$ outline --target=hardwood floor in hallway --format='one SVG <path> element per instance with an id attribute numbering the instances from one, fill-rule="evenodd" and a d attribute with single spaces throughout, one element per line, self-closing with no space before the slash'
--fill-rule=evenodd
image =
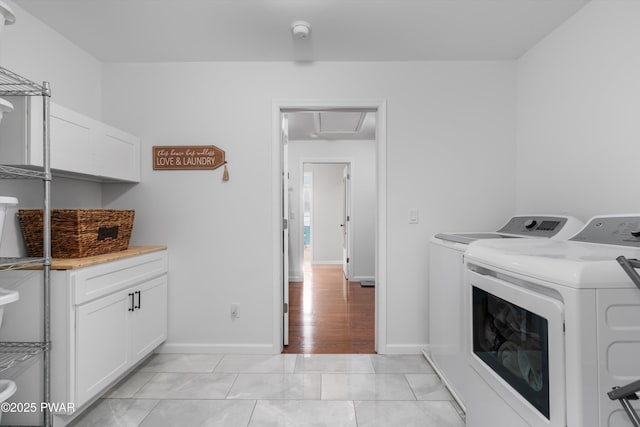
<path id="1" fill-rule="evenodd" d="M 289 282 L 289 345 L 284 348 L 284 353 L 319 354 L 337 354 L 374 353 L 375 287 L 362 287 L 359 282 L 347 281 L 344 277 L 341 265 L 312 265 L 305 262 L 304 282 Z"/>

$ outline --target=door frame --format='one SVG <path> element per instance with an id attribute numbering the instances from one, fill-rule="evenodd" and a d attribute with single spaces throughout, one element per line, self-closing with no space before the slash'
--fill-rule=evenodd
<path id="1" fill-rule="evenodd" d="M 343 272 L 346 279 L 350 280 L 352 276 L 350 261 L 353 257 L 351 253 L 352 245 L 352 212 L 351 184 L 352 164 L 347 162 L 343 171 L 343 182 L 344 186 L 343 201 L 343 263 Z"/>
<path id="2" fill-rule="evenodd" d="M 377 181 L 375 259 L 375 274 L 376 278 L 375 295 L 375 351 L 380 354 L 387 354 L 387 301 L 386 297 L 387 273 L 387 165 L 386 138 L 386 100 L 274 100 L 272 104 L 272 194 L 272 238 L 274 249 L 272 253 L 273 277 L 272 276 L 273 296 L 272 350 L 274 354 L 282 353 L 283 349 L 283 327 L 284 305 L 283 284 L 284 276 L 282 259 L 284 250 L 282 242 L 282 172 L 281 113 L 289 111 L 356 110 L 367 110 L 376 111 L 376 177 Z"/>
<path id="3" fill-rule="evenodd" d="M 289 196 L 280 198 L 283 202 L 282 209 L 282 231 L 281 235 L 282 239 L 283 255 L 281 258 L 282 265 L 281 266 L 283 277 L 282 281 L 283 289 L 283 306 L 287 308 L 283 313 L 283 345 L 289 345 L 289 285 L 290 279 L 289 275 L 290 265 L 290 257 L 288 256 L 290 249 L 290 239 Z M 282 171 L 281 176 L 281 193 L 288 193 L 290 182 L 290 178 L 288 166 L 288 151 L 289 147 L 288 134 L 288 118 L 287 114 L 281 114 L 281 123 L 280 127 L 282 158 L 281 167 Z"/>

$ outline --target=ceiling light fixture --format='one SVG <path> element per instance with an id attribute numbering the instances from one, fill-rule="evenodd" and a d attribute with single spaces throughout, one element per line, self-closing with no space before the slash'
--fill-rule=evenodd
<path id="1" fill-rule="evenodd" d="M 293 36 L 300 39 L 308 37 L 311 31 L 311 27 L 309 23 L 305 21 L 294 21 L 291 26 L 291 31 Z"/>

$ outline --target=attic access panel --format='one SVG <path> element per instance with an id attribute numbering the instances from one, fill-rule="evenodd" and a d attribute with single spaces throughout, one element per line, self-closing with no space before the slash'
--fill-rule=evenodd
<path id="1" fill-rule="evenodd" d="M 328 110 L 326 111 L 301 111 L 287 112 L 289 124 L 289 140 L 369 140 L 374 141 L 376 138 L 376 113 L 373 111 L 354 111 Z"/>

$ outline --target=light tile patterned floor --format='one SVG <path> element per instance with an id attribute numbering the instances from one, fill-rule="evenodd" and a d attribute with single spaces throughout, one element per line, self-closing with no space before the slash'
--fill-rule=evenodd
<path id="1" fill-rule="evenodd" d="M 245 355 L 159 354 L 153 356 L 143 365 L 117 385 L 72 423 L 74 427 L 94 426 L 193 427 L 197 426 L 220 427 L 294 426 L 369 427 L 400 425 L 407 427 L 464 427 L 464 422 L 452 398 L 422 356 L 344 355 Z"/>

